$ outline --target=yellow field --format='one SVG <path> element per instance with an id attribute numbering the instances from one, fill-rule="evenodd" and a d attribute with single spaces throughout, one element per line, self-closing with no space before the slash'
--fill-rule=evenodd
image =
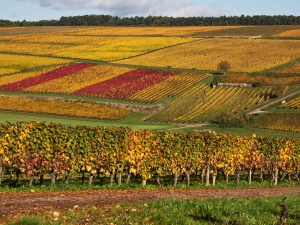
<path id="1" fill-rule="evenodd" d="M 258 88 L 237 87 L 227 86 L 212 88 L 208 85 L 199 83 L 191 88 L 158 113 L 150 117 L 149 120 L 154 121 L 190 122 L 209 121 L 213 120 L 223 113 L 230 113 L 232 114 L 241 112 L 247 108 L 248 109 L 264 101 L 266 97 L 270 97 L 272 89 L 268 87 Z"/>
<path id="2" fill-rule="evenodd" d="M 57 67 L 48 67 L 50 68 L 39 70 L 24 73 L 9 75 L 5 75 L 0 77 L 0 85 L 8 84 L 20 81 L 30 77 L 40 76 L 38 75 L 49 72 Z"/>
<path id="3" fill-rule="evenodd" d="M 94 27 L 64 32 L 64 34 L 81 35 L 121 35 L 128 36 L 132 35 L 136 36 L 191 36 L 210 31 L 229 29 L 242 28 L 235 26 L 188 26 L 184 27 Z"/>
<path id="4" fill-rule="evenodd" d="M 296 59 L 300 56 L 300 42 L 296 40 L 274 40 L 252 39 L 205 39 L 185 44 L 164 49 L 145 55 L 128 59 L 117 61 L 118 63 L 135 65 L 150 66 L 167 67 L 204 70 L 211 70 L 216 71 L 218 63 L 224 60 L 229 62 L 231 66 L 230 71 L 241 72 L 257 72 L 272 68 Z"/>
<path id="5" fill-rule="evenodd" d="M 176 75 L 171 77 L 164 81 L 140 91 L 128 98 L 128 100 L 138 101 L 143 102 L 154 102 L 166 96 L 175 96 L 179 94 L 193 85 L 209 77 L 212 74 L 200 74 L 184 73 L 180 73 Z"/>
<path id="6" fill-rule="evenodd" d="M 279 108 L 284 109 L 290 109 L 288 108 L 299 109 L 300 107 L 300 97 L 298 97 L 296 98 L 291 100 L 286 102 L 286 103 L 283 104 L 279 106 Z"/>
<path id="7" fill-rule="evenodd" d="M 55 56 L 71 58 L 85 59 L 107 61 L 112 61 L 126 58 L 150 52 L 159 49 L 188 42 L 195 40 L 190 38 L 164 37 L 107 37 L 99 36 L 101 37 L 93 36 L 65 36 L 59 33 L 57 34 L 51 33 L 49 34 L 28 34 L 16 36 L 7 36 L 3 37 L 4 42 L 0 42 L 0 52 L 19 53 L 37 55 Z"/>
<path id="8" fill-rule="evenodd" d="M 293 65 L 292 66 L 281 69 L 274 71 L 273 72 L 273 73 L 282 74 L 291 74 L 295 73 L 299 74 L 300 72 L 300 63 L 297 63 Z"/>
<path id="9" fill-rule="evenodd" d="M 40 67 L 55 65 L 66 64 L 72 62 L 71 60 L 60 59 L 31 56 L 26 56 L 10 54 L 0 54 L 0 75 L 3 75 L 13 73 L 17 73 L 23 71 Z"/>
<path id="10" fill-rule="evenodd" d="M 296 75 L 277 76 L 267 75 L 260 75 L 240 74 L 236 74 L 234 75 L 225 75 L 221 76 L 221 80 L 220 83 L 246 83 L 250 84 L 259 83 L 263 85 L 271 86 L 278 85 L 291 85 L 300 84 L 300 76 Z"/>
<path id="11" fill-rule="evenodd" d="M 78 30 L 78 27 L 70 26 L 34 26 L 30 27 L 0 27 L 0 36 L 13 35 L 27 34 L 36 33 L 42 33 L 57 32 L 71 30 Z"/>
<path id="12" fill-rule="evenodd" d="M 293 29 L 295 30 L 289 30 L 272 36 L 277 37 L 300 37 L 300 29 Z"/>
<path id="13" fill-rule="evenodd" d="M 4 110 L 8 110 L 26 112 L 32 112 L 49 114 L 69 116 L 77 117 L 90 118 L 104 119 L 117 120 L 121 119 L 125 117 L 131 113 L 131 111 L 123 108 L 112 107 L 105 105 L 87 103 L 79 102 L 66 102 L 41 100 L 23 97 L 9 96 L 1 96 L 0 101 L 0 109 Z"/>
<path id="14" fill-rule="evenodd" d="M 119 75 L 127 72 L 133 69 L 122 67 L 117 67 L 102 65 L 96 65 L 98 66 L 93 66 L 78 72 L 74 74 L 72 74 L 56 79 L 43 83 L 30 87 L 23 91 L 38 92 L 61 93 L 71 93 L 82 88 L 101 82 L 105 80 L 110 79 Z"/>

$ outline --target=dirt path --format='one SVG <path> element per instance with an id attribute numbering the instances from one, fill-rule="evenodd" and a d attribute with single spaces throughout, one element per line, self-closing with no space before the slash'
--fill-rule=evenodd
<path id="1" fill-rule="evenodd" d="M 290 94 L 285 96 L 273 101 L 266 104 L 248 113 L 249 114 L 263 113 L 263 111 L 260 111 L 263 109 L 269 107 L 269 106 L 279 102 L 287 99 L 288 98 L 300 93 L 300 91 L 295 91 L 297 92 L 294 92 Z M 264 112 L 266 112 L 265 110 Z"/>
<path id="2" fill-rule="evenodd" d="M 241 197 L 254 197 L 279 195 L 296 194 L 300 194 L 300 187 L 298 188 L 276 188 L 254 189 L 223 190 L 209 189 L 175 189 L 147 190 L 100 190 L 78 191 L 67 191 L 28 193 L 14 193 L 0 194 L 0 219 L 6 216 L 9 216 L 36 210 L 59 210 L 72 208 L 76 205 L 80 206 L 93 205 L 99 207 L 107 206 L 113 204 L 117 204 L 125 202 L 135 202 L 137 203 L 155 199 L 180 199 L 203 198 Z"/>

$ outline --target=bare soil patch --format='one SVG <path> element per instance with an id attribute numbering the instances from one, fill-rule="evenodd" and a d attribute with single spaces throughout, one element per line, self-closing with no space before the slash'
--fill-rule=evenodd
<path id="1" fill-rule="evenodd" d="M 229 189 L 224 190 L 210 189 L 170 189 L 148 190 L 99 190 L 77 191 L 65 191 L 25 193 L 4 193 L 0 194 L 0 221 L 17 214 L 38 210 L 60 210 L 72 208 L 76 205 L 80 207 L 91 205 L 98 207 L 104 207 L 125 202 L 138 203 L 156 199 L 187 199 L 198 198 L 202 199 L 206 198 L 253 197 L 262 197 L 295 194 L 300 194 L 300 187 L 293 187 L 289 188 L 279 188 L 249 189 Z"/>

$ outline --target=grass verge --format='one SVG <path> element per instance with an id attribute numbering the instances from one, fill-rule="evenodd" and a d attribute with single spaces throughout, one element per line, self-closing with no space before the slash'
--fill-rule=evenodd
<path id="1" fill-rule="evenodd" d="M 255 224 L 266 225 L 277 224 L 280 218 L 281 208 L 279 204 L 283 197 L 287 197 L 286 204 L 289 210 L 289 217 L 286 224 L 298 224 L 300 212 L 298 205 L 300 196 L 290 195 L 285 196 L 250 198 L 239 197 L 233 198 L 207 199 L 196 199 L 186 200 L 182 199 L 174 200 L 156 200 L 143 203 L 128 203 L 110 206 L 106 208 L 98 208 L 94 206 L 81 207 L 75 206 L 69 210 L 59 211 L 45 211 L 27 214 L 7 223 L 8 225 L 45 224 L 108 224 L 113 225 L 130 224 L 187 225 L 197 224 L 206 225 L 213 225 L 218 224 L 227 225 L 231 224 L 240 225 L 251 225 Z"/>

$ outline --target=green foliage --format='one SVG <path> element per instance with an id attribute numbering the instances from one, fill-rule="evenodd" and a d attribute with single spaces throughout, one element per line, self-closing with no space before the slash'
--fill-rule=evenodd
<path id="1" fill-rule="evenodd" d="M 256 82 L 252 84 L 252 87 L 262 87 L 263 86 L 260 82 Z"/>
<path id="2" fill-rule="evenodd" d="M 216 123 L 220 125 L 219 126 L 224 128 L 225 127 L 237 127 L 241 128 L 246 126 L 247 125 L 248 125 L 254 121 L 254 116 L 247 114 L 241 115 L 243 116 L 236 117 L 232 117 L 232 115 L 228 113 L 223 113 L 217 118 Z"/>
<path id="3" fill-rule="evenodd" d="M 225 75 L 225 72 L 229 71 L 231 67 L 229 62 L 227 61 L 223 61 L 219 62 L 217 67 L 217 71 L 220 71 L 224 73 Z"/>
<path id="4" fill-rule="evenodd" d="M 221 82 L 221 78 L 220 75 L 214 75 L 213 81 L 212 84 L 219 84 L 217 83 Z"/>
<path id="5" fill-rule="evenodd" d="M 51 174 L 52 185 L 55 185 L 57 175 L 68 177 L 85 174 L 89 175 L 89 185 L 92 185 L 92 180 L 95 175 L 101 178 L 110 177 L 112 182 L 115 174 L 119 176 L 133 174 L 142 177 L 143 184 L 153 176 L 171 176 L 175 178 L 185 173 L 187 181 L 186 185 L 189 186 L 189 175 L 210 172 L 216 177 L 218 173 L 222 172 L 228 175 L 234 174 L 236 169 L 263 169 L 272 174 L 275 170 L 295 175 L 299 171 L 300 159 L 298 147 L 300 143 L 300 139 L 276 138 L 261 138 L 225 135 L 213 133 L 176 133 L 146 130 L 138 130 L 134 131 L 128 128 L 110 128 L 104 127 L 68 126 L 53 123 L 49 124 L 33 122 L 29 123 L 16 122 L 12 124 L 8 123 L 0 125 L 0 158 L 2 165 L 6 168 L 16 172 L 18 177 L 25 174 L 30 178 L 29 185 L 31 186 L 34 179 Z M 244 115 L 243 120 L 249 120 L 252 118 Z M 176 186 L 176 178 L 173 185 Z"/>
<path id="6" fill-rule="evenodd" d="M 62 223 L 58 222 L 54 223 L 50 220 L 46 219 L 39 216 L 34 216 L 26 215 L 24 216 L 23 216 L 18 220 L 15 222 L 9 222 L 6 224 L 11 225 L 58 225 Z"/>

